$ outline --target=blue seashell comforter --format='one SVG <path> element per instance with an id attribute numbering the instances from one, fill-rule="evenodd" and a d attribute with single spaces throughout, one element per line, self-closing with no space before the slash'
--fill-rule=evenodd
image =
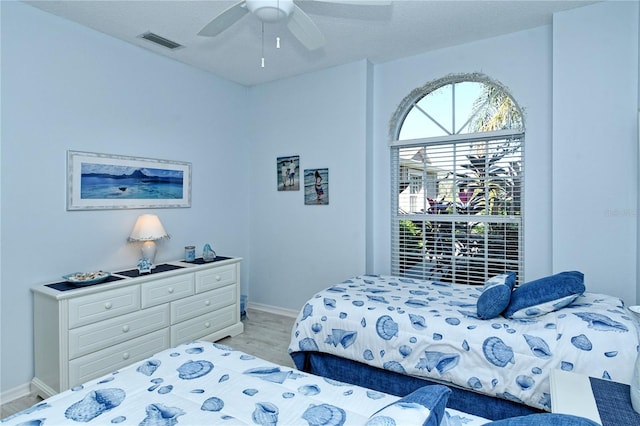
<path id="1" fill-rule="evenodd" d="M 417 404 L 403 404 L 398 397 L 352 385 L 334 381 L 269 362 L 223 345 L 207 342 L 193 342 L 167 350 L 108 375 L 63 392 L 2 420 L 0 425 L 65 425 L 69 424 L 162 426 L 179 425 L 309 425 L 422 424 L 430 412 Z M 444 415 L 451 425 L 480 426 L 488 420 L 447 408 Z M 391 404 L 398 405 L 396 417 L 378 415 L 378 411 Z M 334 337 L 339 342 L 346 337 L 339 334 Z"/>
<path id="2" fill-rule="evenodd" d="M 621 299 L 601 294 L 585 293 L 566 308 L 534 318 L 510 320 L 500 316 L 486 321 L 476 316 L 476 303 L 483 287 L 449 284 L 386 276 L 358 276 L 319 292 L 304 305 L 293 329 L 289 352 L 318 351 L 357 361 L 371 366 L 451 384 L 469 390 L 551 411 L 549 375 L 553 369 L 560 369 L 624 383 L 630 382 L 638 349 L 638 333 L 633 319 L 628 316 Z"/>

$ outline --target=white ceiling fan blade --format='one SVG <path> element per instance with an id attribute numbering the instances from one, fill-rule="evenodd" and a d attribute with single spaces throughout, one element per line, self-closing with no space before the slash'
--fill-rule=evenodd
<path id="1" fill-rule="evenodd" d="M 200 31 L 197 35 L 212 37 L 217 35 L 231 26 L 249 12 L 244 1 L 241 1 L 233 5 L 222 12 L 204 27 Z"/>
<path id="2" fill-rule="evenodd" d="M 315 50 L 325 45 L 325 40 L 323 35 L 315 24 L 307 14 L 302 11 L 296 4 L 294 7 L 287 25 L 292 34 L 309 50 Z"/>

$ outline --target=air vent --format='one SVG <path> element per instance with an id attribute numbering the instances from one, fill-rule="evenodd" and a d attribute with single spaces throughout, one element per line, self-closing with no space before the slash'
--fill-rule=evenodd
<path id="1" fill-rule="evenodd" d="M 146 32 L 138 36 L 147 40 L 162 46 L 173 50 L 179 48 L 184 47 L 181 45 L 173 41 L 169 40 L 154 33 L 150 32 Z"/>

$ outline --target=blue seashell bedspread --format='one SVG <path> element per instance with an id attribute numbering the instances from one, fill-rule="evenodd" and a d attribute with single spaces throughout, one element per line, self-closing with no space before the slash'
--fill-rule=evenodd
<path id="1" fill-rule="evenodd" d="M 633 319 L 628 316 L 620 298 L 586 292 L 567 307 L 538 317 L 511 321 L 501 316 L 488 320 L 479 319 L 476 314 L 476 303 L 483 287 L 449 284 L 386 276 L 358 276 L 327 288 L 314 296 L 304 305 L 293 329 L 289 352 L 320 351 L 380 368 L 429 379 L 550 411 L 551 407 L 549 376 L 552 369 L 560 369 L 624 383 L 630 382 L 638 349 L 638 333 Z"/>
<path id="2" fill-rule="evenodd" d="M 275 364 L 220 344 L 208 342 L 192 342 L 162 352 L 101 378 L 87 382 L 45 400 L 21 412 L 1 420 L 0 425 L 52 425 L 86 424 L 91 425 L 187 426 L 204 425 L 321 425 L 325 426 L 379 424 L 381 420 L 399 425 L 422 424 L 430 412 L 423 407 L 404 404 L 395 396 L 327 379 Z M 445 415 L 451 425 L 480 426 L 488 420 L 447 408 Z M 379 416 L 378 411 L 391 404 L 398 405 L 397 417 Z M 332 336 L 341 348 L 346 336 L 339 333 Z M 418 420 L 409 423 L 406 418 Z"/>

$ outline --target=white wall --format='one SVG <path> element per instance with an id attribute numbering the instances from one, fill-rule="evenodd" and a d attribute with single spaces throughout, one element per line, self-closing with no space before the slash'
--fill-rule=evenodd
<path id="1" fill-rule="evenodd" d="M 69 149 L 193 162 L 192 207 L 187 209 L 155 209 L 172 238 L 159 244 L 158 262 L 182 258 L 185 244 L 195 244 L 199 250 L 209 241 L 220 255 L 247 255 L 249 221 L 247 160 L 248 138 L 246 123 L 247 89 L 72 23 L 18 2 L 2 2 L 2 162 L 1 221 L 2 243 L 1 298 L 1 388 L 4 392 L 29 382 L 33 375 L 32 310 L 30 287 L 57 279 L 66 273 L 81 270 L 120 270 L 135 266 L 139 251 L 125 241 L 138 215 L 149 210 L 65 211 L 66 153 Z"/>
<path id="2" fill-rule="evenodd" d="M 638 146 L 638 2 L 608 2 L 557 14 L 554 18 L 553 53 L 553 271 L 576 269 L 585 272 L 585 284 L 590 291 L 615 294 L 630 304 L 640 301 L 637 289 L 636 264 L 637 260 Z"/>
<path id="3" fill-rule="evenodd" d="M 414 89 L 434 80 L 453 73 L 482 73 L 506 86 L 517 102 L 524 110 L 526 131 L 525 142 L 525 189 L 524 193 L 525 223 L 525 279 L 533 279 L 551 273 L 551 107 L 551 27 L 546 26 L 530 30 L 415 56 L 377 66 L 375 72 L 374 154 L 375 158 L 375 222 L 373 227 L 375 234 L 375 263 L 378 273 L 390 273 L 390 206 L 389 160 L 390 120 L 402 100 Z"/>
<path id="4" fill-rule="evenodd" d="M 363 61 L 255 87 L 250 92 L 252 141 L 249 169 L 251 184 L 251 220 L 250 224 L 251 246 L 251 278 L 249 301 L 290 309 L 298 310 L 310 296 L 328 285 L 365 272 L 366 164 L 367 63 Z M 303 184 L 300 191 L 277 191 L 276 158 L 291 155 L 300 155 L 300 169 L 329 168 L 329 205 L 304 205 Z"/>

